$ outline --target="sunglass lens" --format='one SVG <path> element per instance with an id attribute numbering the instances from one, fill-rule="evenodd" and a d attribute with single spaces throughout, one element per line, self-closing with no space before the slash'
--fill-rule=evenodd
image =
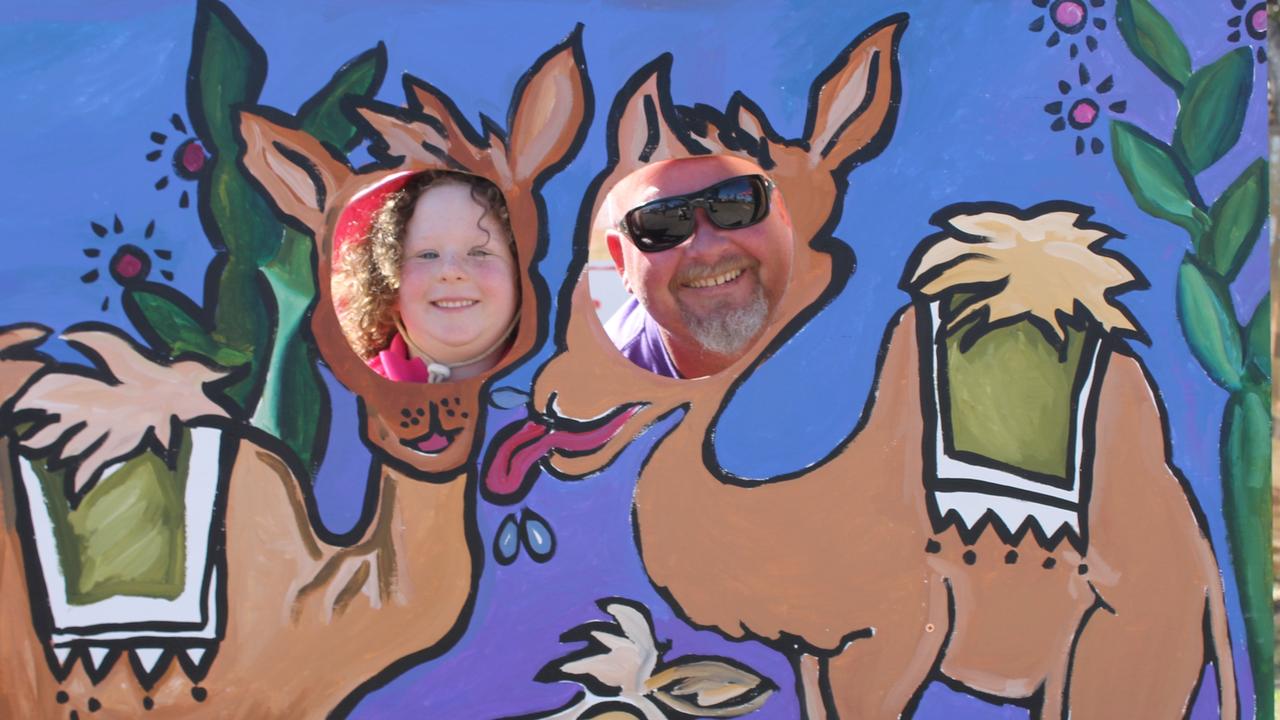
<path id="1" fill-rule="evenodd" d="M 680 244 L 693 233 L 695 225 L 692 207 L 686 202 L 675 200 L 670 202 L 656 201 L 628 213 L 627 222 L 632 236 L 638 248 L 645 251 L 665 250 Z"/>
<path id="2" fill-rule="evenodd" d="M 755 177 L 740 177 L 729 181 L 717 187 L 715 195 L 709 199 L 707 207 L 708 214 L 713 222 L 721 228 L 730 229 L 742 228 L 755 223 L 762 219 L 766 208 L 763 198 L 763 189 Z"/>

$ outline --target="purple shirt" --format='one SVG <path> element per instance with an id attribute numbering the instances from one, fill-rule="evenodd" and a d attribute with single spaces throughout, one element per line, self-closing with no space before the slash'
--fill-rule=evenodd
<path id="1" fill-rule="evenodd" d="M 604 326 L 605 331 L 614 344 L 628 360 L 640 367 L 665 377 L 681 378 L 661 338 L 658 326 L 635 298 L 631 297 L 614 314 Z"/>

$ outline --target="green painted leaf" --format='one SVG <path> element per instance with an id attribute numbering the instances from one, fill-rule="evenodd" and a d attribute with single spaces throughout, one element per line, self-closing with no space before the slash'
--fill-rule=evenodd
<path id="1" fill-rule="evenodd" d="M 349 95 L 369 97 L 376 93 L 384 78 L 386 70 L 386 48 L 380 42 L 377 46 L 363 53 L 340 68 L 326 85 L 302 105 L 297 115 L 301 123 L 301 128 L 322 142 L 344 151 L 350 151 L 357 143 L 357 129 L 341 110 L 342 100 Z"/>
<path id="2" fill-rule="evenodd" d="M 267 291 L 262 282 L 259 268 L 239 262 L 234 259 L 223 268 L 218 284 L 218 301 L 214 314 L 214 339 L 224 346 L 232 348 L 247 355 L 251 366 L 248 374 L 227 388 L 226 392 L 243 408 L 250 408 L 253 389 L 260 386 L 260 368 L 269 349 L 271 318 L 268 312 L 269 298 L 264 296 Z"/>
<path id="3" fill-rule="evenodd" d="M 1195 241 L 1204 234 L 1210 219 L 1197 205 L 1193 198 L 1193 183 L 1183 166 L 1171 153 L 1168 146 L 1139 128 L 1123 121 L 1113 121 L 1111 127 L 1113 157 L 1125 183 L 1140 208 L 1152 215 L 1174 223 L 1186 229 Z"/>
<path id="4" fill-rule="evenodd" d="M 1221 278 L 1206 272 L 1197 264 L 1192 256 L 1186 255 L 1179 269 L 1177 292 L 1177 308 L 1187 340 L 1193 353 L 1209 375 L 1217 384 L 1229 389 L 1239 389 L 1243 371 L 1243 352 L 1240 328 L 1236 320 L 1232 301 Z"/>
<path id="5" fill-rule="evenodd" d="M 1245 391 L 1234 393 L 1228 402 L 1224 420 L 1225 441 L 1222 450 L 1222 465 L 1224 488 L 1223 508 L 1245 620 L 1247 641 L 1253 664 L 1255 682 L 1272 682 L 1275 643 L 1272 600 L 1273 568 L 1271 560 L 1272 526 L 1271 509 L 1271 423 L 1268 388 L 1265 392 Z"/>
<path id="6" fill-rule="evenodd" d="M 1270 324 L 1271 310 L 1270 292 L 1260 301 L 1246 327 L 1245 335 L 1249 361 L 1264 378 L 1271 380 L 1271 328 Z"/>
<path id="7" fill-rule="evenodd" d="M 1213 164 L 1228 152 L 1238 140 L 1243 126 L 1252 85 L 1254 61 L 1250 49 L 1241 47 L 1229 52 L 1213 63 L 1198 70 L 1190 78 L 1180 96 L 1180 109 L 1175 126 L 1173 146 L 1179 157 L 1184 159 L 1192 174 L 1197 174 Z"/>
<path id="8" fill-rule="evenodd" d="M 233 158 L 237 151 L 233 120 L 233 105 L 256 103 L 263 86 L 266 72 L 266 57 L 263 50 L 228 8 L 215 0 L 203 0 L 198 4 L 195 36 L 188 83 L 189 112 L 197 133 L 218 154 Z"/>
<path id="9" fill-rule="evenodd" d="M 324 420 L 328 413 L 327 393 L 317 369 L 311 344 L 306 340 L 305 325 L 309 309 L 316 295 L 312 273 L 312 257 L 314 245 L 310 237 L 290 229 L 286 231 L 280 254 L 262 270 L 273 293 L 278 313 L 278 322 L 270 357 L 266 360 L 263 390 L 251 421 L 256 426 L 278 437 L 293 449 L 306 468 L 313 468 L 320 460 L 314 456 L 318 434 L 326 431 Z"/>
<path id="10" fill-rule="evenodd" d="M 1229 279 L 1234 278 L 1248 257 L 1253 248 L 1267 215 L 1268 191 L 1267 164 L 1260 158 L 1247 168 L 1222 194 L 1210 209 L 1211 225 L 1197 254 L 1217 273 Z"/>
<path id="11" fill-rule="evenodd" d="M 131 317 L 144 319 L 146 327 L 138 327 L 148 339 L 161 345 L 158 349 L 172 357 L 193 353 L 211 360 L 225 367 L 236 367 L 247 360 L 248 356 L 233 349 L 222 346 L 190 311 L 174 300 L 154 291 L 143 288 L 125 290 L 123 301 Z"/>
<path id="12" fill-rule="evenodd" d="M 1191 74 L 1190 56 L 1185 46 L 1167 20 L 1146 0 L 1117 0 L 1115 11 L 1116 24 L 1131 52 L 1164 82 L 1180 94 Z"/>

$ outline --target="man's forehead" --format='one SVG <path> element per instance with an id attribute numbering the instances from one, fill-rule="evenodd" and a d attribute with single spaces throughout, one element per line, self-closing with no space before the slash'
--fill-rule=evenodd
<path id="1" fill-rule="evenodd" d="M 731 156 L 712 156 L 667 160 L 642 167 L 619 181 L 612 193 L 625 207 L 634 207 L 654 199 L 693 192 L 730 177 L 752 174 L 765 174 L 761 168 L 748 160 Z"/>

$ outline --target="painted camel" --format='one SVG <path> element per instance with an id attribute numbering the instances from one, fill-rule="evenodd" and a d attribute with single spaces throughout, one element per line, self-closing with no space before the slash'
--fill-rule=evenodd
<path id="1" fill-rule="evenodd" d="M 483 415 L 487 376 L 445 384 L 396 384 L 371 372 L 345 341 L 329 294 L 335 239 L 370 212 L 358 199 L 410 172 L 448 168 L 486 176 L 506 194 L 521 267 L 523 305 L 513 348 L 495 372 L 525 357 L 546 335 L 547 290 L 532 269 L 547 231 L 540 186 L 578 151 L 590 121 L 591 103 L 579 30 L 541 57 L 515 87 L 509 118 L 509 136 L 487 119 L 483 136 L 475 132 L 446 95 L 424 82 L 405 76 L 406 107 L 371 102 L 353 109 L 374 133 L 378 167 L 359 172 L 277 112 L 262 108 L 243 111 L 238 128 L 244 149 L 240 160 L 290 222 L 316 239 L 318 298 L 310 324 L 320 351 L 339 381 L 359 395 L 363 435 L 375 455 L 362 521 L 345 537 L 321 528 L 313 498 L 276 440 L 232 419 L 211 399 L 223 373 L 190 359 L 171 362 L 151 355 L 105 325 L 74 330 L 65 337 L 97 362 L 97 372 L 52 363 L 29 348 L 45 334 L 39 328 L 17 328 L 0 339 L 13 347 L 0 357 L 0 388 L 18 417 L 49 422 L 23 437 L 27 448 L 0 480 L 0 645 L 0 717 L 128 716 L 187 717 L 316 717 L 345 714 L 362 697 L 406 668 L 444 652 L 465 629 L 484 553 L 474 516 L 474 437 Z M 210 436 L 221 475 L 212 479 L 211 559 L 204 612 L 218 617 L 213 639 L 102 640 L 59 646 L 38 590 L 40 560 L 34 556 L 20 466 L 36 457 L 71 466 L 68 493 L 76 499 L 104 491 L 112 471 L 98 469 L 149 449 L 163 455 L 179 436 Z M 79 455 L 89 456 L 96 467 L 75 467 Z"/>
<path id="2" fill-rule="evenodd" d="M 1135 327 L 1109 296 L 1140 281 L 1123 263 L 1094 247 L 1108 230 L 1087 223 L 1087 209 L 1060 202 L 1025 213 L 995 205 L 956 213 L 947 224 L 954 237 L 921 249 L 904 284 L 917 299 L 892 319 L 881 350 L 874 390 L 858 426 L 825 460 L 788 476 L 752 481 L 725 472 L 715 456 L 714 429 L 735 388 L 841 290 L 852 269 L 852 256 L 832 235 L 843 206 L 848 171 L 883 150 L 893 131 L 900 90 L 897 49 L 907 18 L 895 15 L 869 29 L 837 58 L 813 83 L 804 133 L 797 140 L 780 138 L 753 103 L 737 93 L 723 113 L 705 106 L 676 108 L 669 95 L 669 55 L 644 68 L 618 93 L 608 126 L 610 166 L 596 179 L 582 217 L 590 220 L 613 184 L 645 163 L 716 153 L 748 159 L 768 172 L 787 202 L 797 243 L 793 274 L 785 298 L 748 354 L 725 372 L 700 379 L 671 380 L 635 368 L 612 348 L 596 318 L 585 278 L 565 289 L 561 304 L 572 308 L 558 329 L 562 350 L 536 376 L 530 423 L 498 434 L 508 442 L 489 450 L 484 477 L 490 495 L 519 497 L 542 466 L 559 477 L 583 478 L 601 470 L 648 427 L 667 421 L 637 480 L 633 515 L 638 546 L 651 581 L 689 623 L 737 639 L 759 639 L 789 656 L 797 670 L 806 717 L 885 718 L 909 716 L 932 680 L 993 700 L 1023 705 L 1040 718 L 1183 717 L 1209 660 L 1216 666 L 1222 717 L 1237 717 L 1238 703 L 1220 574 L 1197 506 L 1171 463 L 1165 418 L 1147 373 L 1116 334 Z M 995 326 L 1026 318 L 1039 333 L 1068 320 L 1098 337 L 1075 466 L 1088 473 L 1087 489 L 1061 528 L 1025 513 L 1021 524 L 943 502 L 951 496 L 929 483 L 944 474 L 935 452 L 934 346 L 970 311 Z M 1027 247 L 1039 240 L 1041 257 L 1088 258 L 1107 282 L 1079 289 L 1092 304 L 1052 301 L 1052 271 L 1068 269 L 1050 261 L 1046 286 L 1011 281 L 994 261 L 1002 249 Z M 585 423 L 616 428 L 613 439 L 595 453 L 576 452 L 556 436 Z M 993 284 L 1028 294 L 1010 305 L 1008 293 L 950 312 L 945 287 L 982 296 Z M 581 268 L 590 228 L 585 225 L 574 255 Z"/>

